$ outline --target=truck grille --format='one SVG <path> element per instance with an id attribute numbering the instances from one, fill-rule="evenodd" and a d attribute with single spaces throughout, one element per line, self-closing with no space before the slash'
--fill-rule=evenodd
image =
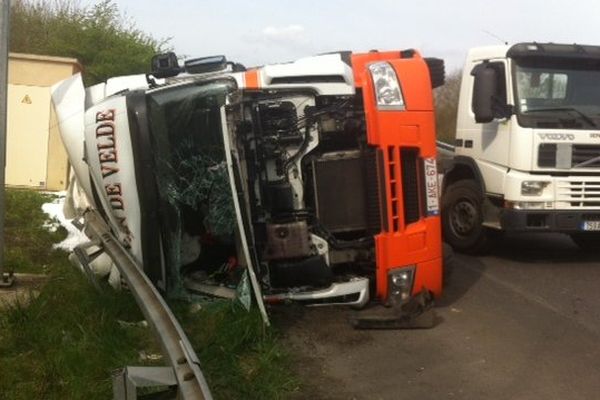
<path id="1" fill-rule="evenodd" d="M 600 145 L 578 145 L 572 145 L 572 166 L 591 160 L 600 156 Z M 600 159 L 585 165 L 581 168 L 596 168 L 600 167 Z"/>
<path id="2" fill-rule="evenodd" d="M 383 173 L 383 153 L 379 150 L 367 151 L 364 157 L 364 169 L 366 193 L 366 212 L 367 230 L 369 233 L 376 234 L 382 231 L 382 221 L 387 225 L 385 198 L 385 188 L 382 187 L 383 179 L 381 176 Z"/>
<path id="3" fill-rule="evenodd" d="M 560 144 L 563 145 L 570 146 L 570 151 L 567 147 L 567 154 L 566 165 L 560 167 L 565 168 L 572 168 L 587 161 L 593 161 L 576 168 L 600 168 L 600 159 L 594 161 L 593 159 L 600 156 L 600 145 L 588 144 Z M 553 168 L 557 167 L 557 161 L 558 145 L 555 143 L 541 143 L 538 149 L 538 166 L 544 168 Z M 570 152 L 570 164 L 568 158 Z"/>
<path id="4" fill-rule="evenodd" d="M 584 180 L 570 181 L 562 180 L 557 182 L 557 208 L 596 208 L 600 207 L 600 181 L 582 181 Z"/>
<path id="5" fill-rule="evenodd" d="M 391 225 L 389 228 L 391 232 L 399 232 L 400 228 L 399 212 L 400 202 L 398 196 L 400 192 L 397 169 L 399 156 L 397 147 L 390 146 L 388 149 L 388 158 L 387 162 L 388 170 L 388 183 L 390 196 L 389 200 L 391 208 L 390 218 L 391 220 Z"/>
<path id="6" fill-rule="evenodd" d="M 396 232 L 400 231 L 401 219 L 404 225 L 410 224 L 418 221 L 422 215 L 421 187 L 419 178 L 420 172 L 419 163 L 422 163 L 422 159 L 418 155 L 418 149 L 410 148 L 399 148 L 391 146 L 388 149 L 388 181 L 390 197 L 391 213 L 390 217 L 391 221 L 390 232 Z"/>
<path id="7" fill-rule="evenodd" d="M 402 149 L 401 152 L 402 176 L 403 200 L 404 212 L 404 218 L 405 224 L 413 223 L 419 220 L 421 216 L 421 210 L 419 198 L 419 184 L 418 175 L 419 167 L 417 163 L 420 160 L 418 156 L 418 149 Z"/>

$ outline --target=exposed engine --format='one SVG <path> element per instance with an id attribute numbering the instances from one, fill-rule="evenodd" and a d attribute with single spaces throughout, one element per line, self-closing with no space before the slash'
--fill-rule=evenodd
<path id="1" fill-rule="evenodd" d="M 283 93 L 271 94 L 247 94 L 229 109 L 229 126 L 234 129 L 235 142 L 241 163 L 242 179 L 250 210 L 255 250 L 259 258 L 266 283 L 273 289 L 295 287 L 327 287 L 336 279 L 336 275 L 349 273 L 350 267 L 374 269 L 372 234 L 381 228 L 377 203 L 370 209 L 376 212 L 369 219 L 369 205 L 367 175 L 374 167 L 374 153 L 367 149 L 363 107 L 360 96 L 315 96 L 310 93 Z"/>

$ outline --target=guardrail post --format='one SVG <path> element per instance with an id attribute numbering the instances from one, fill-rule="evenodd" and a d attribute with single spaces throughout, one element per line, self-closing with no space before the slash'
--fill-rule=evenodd
<path id="1" fill-rule="evenodd" d="M 7 287 L 12 285 L 14 281 L 12 273 L 8 274 L 4 272 L 4 253 L 5 199 L 5 176 L 6 154 L 7 114 L 8 69 L 9 29 L 10 7 L 10 0 L 1 0 L 0 21 L 0 287 Z"/>
<path id="2" fill-rule="evenodd" d="M 153 393 L 144 395 L 144 399 L 175 399 L 177 395 L 176 387 L 177 381 L 174 371 L 171 367 L 136 367 L 128 366 L 113 373 L 113 400 L 138 400 L 137 388 L 157 387 L 163 389 Z"/>

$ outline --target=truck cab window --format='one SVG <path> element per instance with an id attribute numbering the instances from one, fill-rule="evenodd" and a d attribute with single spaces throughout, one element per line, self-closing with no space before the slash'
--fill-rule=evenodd
<path id="1" fill-rule="evenodd" d="M 514 69 L 515 85 L 515 93 L 519 123 L 525 127 L 565 127 L 575 129 L 584 129 L 595 128 L 599 125 L 598 115 L 600 111 L 600 65 L 596 62 L 583 63 L 567 59 L 551 59 L 532 58 L 516 60 Z"/>
<path id="2" fill-rule="evenodd" d="M 222 139 L 222 123 L 220 109 L 225 103 L 225 96 L 231 89 L 230 83 L 217 81 L 209 84 L 177 87 L 148 95 L 149 119 L 154 151 L 156 180 L 161 206 L 158 213 L 161 221 L 167 265 L 177 288 L 181 269 L 213 272 L 230 257 L 235 255 L 234 244 L 235 219 Z"/>
<path id="3" fill-rule="evenodd" d="M 546 101 L 552 103 L 554 99 L 559 102 L 566 97 L 567 77 L 566 73 L 556 72 L 541 72 L 533 70 L 519 69 L 517 73 L 517 82 L 518 90 L 522 97 L 519 106 L 522 111 L 527 110 L 527 103 L 535 103 L 537 100 L 541 102 Z"/>

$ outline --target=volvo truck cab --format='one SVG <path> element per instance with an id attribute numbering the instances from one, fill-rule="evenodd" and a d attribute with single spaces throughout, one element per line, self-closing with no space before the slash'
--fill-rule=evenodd
<path id="1" fill-rule="evenodd" d="M 446 172 L 443 185 L 443 228 L 445 240 L 458 250 L 472 252 L 483 251 L 489 245 L 489 235 L 496 231 L 561 232 L 569 234 L 578 245 L 585 249 L 591 249 L 600 244 L 600 47 L 571 44 L 533 43 L 520 43 L 515 45 L 476 48 L 469 51 L 463 71 L 458 112 L 454 159 L 451 168 Z"/>
<path id="2" fill-rule="evenodd" d="M 432 87 L 443 83 L 442 60 L 425 60 L 415 50 L 361 53 L 339 52 L 250 69 L 218 57 L 189 60 L 181 67 L 174 53 L 155 57 L 151 76 L 118 78 L 84 90 L 76 77 L 54 88 L 54 97 L 61 120 L 61 132 L 78 179 L 92 205 L 110 225 L 113 233 L 157 287 L 171 296 L 207 295 L 237 297 L 245 285 L 252 287 L 259 304 L 295 301 L 313 305 L 343 304 L 361 307 L 371 300 L 387 305 L 403 305 L 415 299 L 425 306 L 442 293 L 441 223 L 439 213 Z M 82 124 L 72 118 L 79 109 Z"/>

